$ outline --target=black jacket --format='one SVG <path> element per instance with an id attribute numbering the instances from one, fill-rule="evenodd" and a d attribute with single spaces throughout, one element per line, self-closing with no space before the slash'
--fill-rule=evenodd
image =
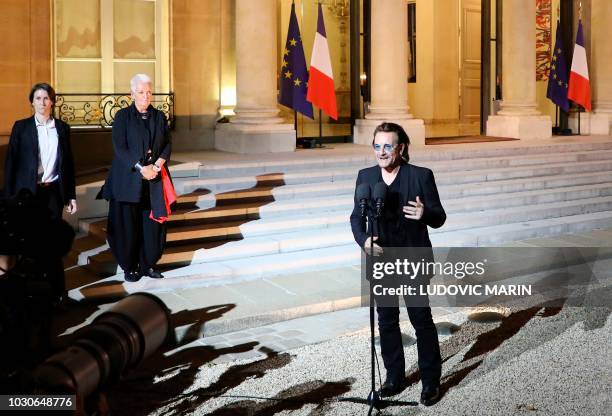
<path id="1" fill-rule="evenodd" d="M 136 203 L 140 201 L 142 182 L 142 174 L 134 167 L 136 163 L 141 163 L 144 167 L 145 147 L 149 133 L 139 118 L 138 112 L 133 104 L 128 107 L 120 110 L 116 113 L 112 131 L 112 136 L 114 155 L 111 168 L 102 192 L 102 197 L 108 200 L 113 199 L 119 201 Z M 171 147 L 168 124 L 164 114 L 151 106 L 148 107 L 151 116 L 148 120 L 151 136 L 152 164 L 160 157 L 169 162 L 171 151 Z M 161 174 L 155 180 L 151 181 L 151 197 L 156 199 L 162 195 L 161 180 Z"/>
<path id="2" fill-rule="evenodd" d="M 431 247 L 427 226 L 438 228 L 442 226 L 447 218 L 439 197 L 433 174 L 430 169 L 408 164 L 400 166 L 399 172 L 401 183 L 401 206 L 407 206 L 409 201 L 415 201 L 418 195 L 424 206 L 424 213 L 422 218 L 418 221 L 407 219 L 402 216 L 401 229 L 402 235 L 400 239 L 403 241 L 402 247 Z M 350 218 L 352 231 L 355 239 L 359 246 L 363 248 L 367 236 L 365 220 L 361 218 L 359 204 L 355 194 L 354 208 Z M 377 182 L 381 181 L 381 168 L 377 165 L 359 171 L 356 183 L 356 188 L 362 183 L 369 184 L 372 191 Z"/>
<path id="3" fill-rule="evenodd" d="M 38 136 L 35 118 L 32 116 L 18 121 L 13 126 L 7 151 L 5 165 L 5 194 L 9 197 L 16 195 L 22 189 L 27 189 L 35 194 L 38 178 L 39 151 Z M 62 200 L 67 205 L 70 199 L 75 199 L 75 183 L 74 164 L 70 141 L 70 126 L 59 119 L 54 119 L 58 137 L 57 170 Z"/>

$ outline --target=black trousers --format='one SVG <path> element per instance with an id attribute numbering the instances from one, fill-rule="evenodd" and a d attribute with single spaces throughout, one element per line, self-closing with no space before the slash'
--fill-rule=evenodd
<path id="1" fill-rule="evenodd" d="M 49 209 L 50 215 L 53 220 L 61 220 L 64 207 L 58 179 L 56 181 L 49 183 L 37 185 L 35 198 L 40 205 Z M 61 258 L 48 258 L 41 267 L 49 277 L 52 290 L 55 297 L 60 298 L 66 295 L 66 288 L 63 262 Z"/>
<path id="2" fill-rule="evenodd" d="M 64 205 L 61 195 L 59 181 L 55 181 L 50 183 L 41 185 L 37 185 L 36 192 L 36 198 L 40 205 L 47 207 L 50 210 L 52 219 L 61 219 L 62 217 Z"/>
<path id="3" fill-rule="evenodd" d="M 410 321 L 415 330 L 417 341 L 418 365 L 423 387 L 439 385 L 441 374 L 441 358 L 437 330 L 434 324 L 429 306 L 411 306 L 407 308 Z M 388 378 L 395 380 L 403 380 L 405 376 L 405 359 L 399 323 L 399 307 L 377 307 L 379 335 L 380 339 L 381 353 Z"/>
<path id="4" fill-rule="evenodd" d="M 161 257 L 165 246 L 166 236 L 166 225 L 158 223 L 149 218 L 151 209 L 148 191 L 148 183 L 143 183 L 143 194 L 139 203 L 132 203 L 110 200 L 107 227 L 107 238 L 111 251 L 120 266 L 125 272 L 138 270 L 145 271 L 153 267 Z"/>

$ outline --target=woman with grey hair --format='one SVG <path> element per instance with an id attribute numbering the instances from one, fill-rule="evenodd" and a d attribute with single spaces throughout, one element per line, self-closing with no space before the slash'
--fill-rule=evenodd
<path id="1" fill-rule="evenodd" d="M 166 227 L 164 222 L 170 213 L 170 208 L 164 198 L 162 175 L 169 178 L 166 162 L 170 159 L 171 148 L 168 123 L 164 114 L 151 105 L 152 93 L 152 81 L 146 74 L 136 74 L 130 81 L 132 104 L 116 113 L 112 131 L 114 154 L 112 165 L 102 192 L 103 198 L 109 201 L 109 209 L 107 225 L 107 237 L 110 248 L 118 263 L 124 271 L 126 282 L 136 282 L 143 276 L 163 279 L 163 275 L 154 269 L 163 252 L 166 238 Z"/>

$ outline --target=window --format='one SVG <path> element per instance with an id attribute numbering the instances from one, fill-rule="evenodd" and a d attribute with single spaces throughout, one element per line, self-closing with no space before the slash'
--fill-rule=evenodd
<path id="1" fill-rule="evenodd" d="M 152 78 L 155 92 L 168 92 L 170 88 L 170 78 L 168 0 L 54 0 L 55 27 L 54 36 L 55 52 L 55 88 L 60 93 L 125 93 L 129 91 L 129 81 L 135 73 L 146 73 Z"/>

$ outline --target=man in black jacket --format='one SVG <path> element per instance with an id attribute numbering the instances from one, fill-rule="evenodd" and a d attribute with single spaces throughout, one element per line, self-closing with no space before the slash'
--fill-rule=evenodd
<path id="1" fill-rule="evenodd" d="M 26 189 L 33 193 L 43 206 L 47 206 L 50 210 L 53 218 L 62 218 L 63 207 L 67 205 L 67 212 L 74 214 L 77 210 L 75 191 L 74 165 L 70 142 L 70 129 L 69 125 L 60 120 L 53 117 L 53 109 L 56 95 L 54 90 L 48 83 L 38 83 L 33 86 L 29 94 L 29 98 L 34 110 L 34 116 L 15 122 L 11 134 L 6 156 L 5 167 L 5 193 L 8 198 L 17 194 L 22 189 Z"/>
<path id="2" fill-rule="evenodd" d="M 385 247 L 431 247 L 427 226 L 437 228 L 442 226 L 447 218 L 440 201 L 433 174 L 429 169 L 408 164 L 408 152 L 409 138 L 401 126 L 393 123 L 383 123 L 375 129 L 373 145 L 378 165 L 361 170 L 358 175 L 356 185 L 367 184 L 373 189 L 376 184 L 383 181 L 387 189 L 383 214 L 378 220 L 378 228 L 374 228 L 373 242 L 367 234 L 367 230 L 373 225 L 362 218 L 358 201 L 356 196 L 354 209 L 351 215 L 351 226 L 356 242 L 369 253 L 372 249 L 375 255 L 382 253 Z M 418 362 L 422 383 L 421 404 L 432 405 L 438 400 L 441 371 L 441 360 L 437 332 L 431 315 L 431 311 L 427 301 L 426 305 L 408 306 L 408 313 L 411 323 L 415 329 L 417 340 Z M 399 322 L 399 308 L 377 305 L 381 352 L 387 375 L 380 392 L 383 397 L 394 395 L 401 391 L 405 380 L 405 362 Z"/>
<path id="3" fill-rule="evenodd" d="M 164 278 L 154 267 L 163 253 L 166 237 L 166 228 L 164 222 L 153 219 L 167 217 L 164 201 L 161 173 L 170 157 L 171 148 L 168 125 L 164 114 L 152 106 L 151 78 L 144 74 L 136 74 L 131 81 L 133 104 L 116 113 L 112 131 L 114 154 L 112 165 L 101 196 L 109 201 L 109 209 L 107 229 L 107 238 L 111 250 L 125 274 L 125 280 L 131 282 L 139 280 L 143 275 L 155 278 Z"/>

